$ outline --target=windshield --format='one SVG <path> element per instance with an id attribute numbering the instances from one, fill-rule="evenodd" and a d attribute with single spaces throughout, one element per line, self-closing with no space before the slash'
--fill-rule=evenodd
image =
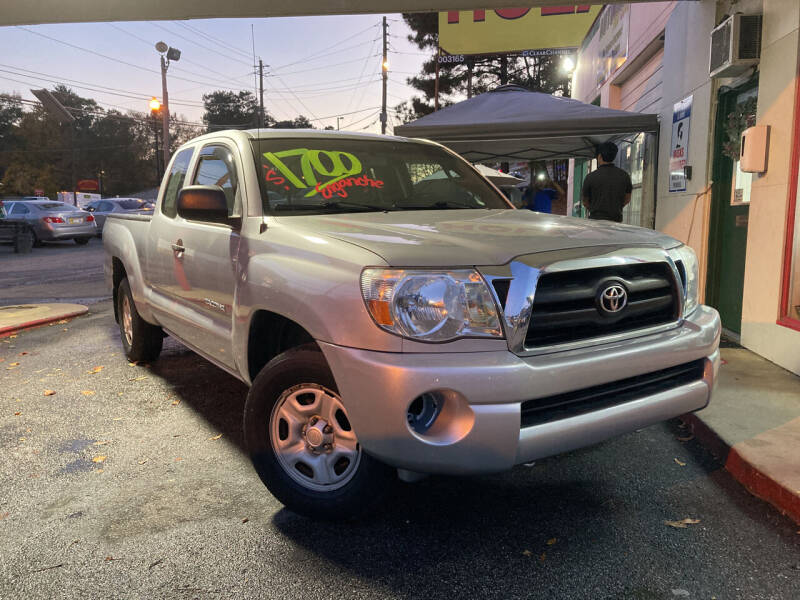
<path id="1" fill-rule="evenodd" d="M 121 200 L 117 201 L 120 207 L 125 210 L 131 210 L 144 208 L 146 204 L 143 200 L 135 199 L 130 199 L 126 200 Z"/>
<path id="2" fill-rule="evenodd" d="M 315 138 L 252 140 L 256 152 L 265 214 L 324 214 L 348 212 L 448 209 L 510 209 L 508 202 L 465 162 L 441 148 L 418 143 L 319 137 Z"/>

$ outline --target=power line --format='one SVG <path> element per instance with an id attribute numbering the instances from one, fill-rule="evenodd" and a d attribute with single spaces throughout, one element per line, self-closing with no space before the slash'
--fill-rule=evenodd
<path id="1" fill-rule="evenodd" d="M 39 32 L 33 30 L 23 26 L 15 26 L 18 28 L 38 36 L 58 43 L 93 55 L 110 61 L 119 63 L 143 71 L 160 75 L 159 71 L 103 54 L 99 52 L 82 47 Z M 219 85 L 217 83 L 206 81 L 200 81 L 172 74 L 171 78 L 177 79 L 199 84 L 212 86 Z"/>
<path id="2" fill-rule="evenodd" d="M 230 75 L 212 69 L 206 65 L 181 56 L 182 61 L 198 66 L 212 73 L 219 75 L 225 79 L 231 81 L 236 81 L 236 77 L 230 77 Z M 128 31 L 125 29 L 113 23 L 105 23 L 109 26 L 131 37 L 153 49 L 154 43 Z M 202 76 L 204 75 L 183 69 L 173 64 L 173 69 L 181 70 L 186 72 Z M 242 83 L 236 82 L 239 86 Z"/>
<path id="3" fill-rule="evenodd" d="M 173 23 L 182 27 L 196 34 L 200 35 L 221 46 L 224 48 L 231 50 L 240 54 L 247 58 L 251 58 L 249 51 L 244 51 L 221 39 L 216 37 L 209 33 L 205 32 L 194 26 L 180 21 L 173 21 Z"/>
<path id="4" fill-rule="evenodd" d="M 148 22 L 153 26 L 163 30 L 171 35 L 175 35 L 184 40 L 209 52 L 222 56 L 230 60 L 237 61 L 246 65 L 250 65 L 249 61 L 246 61 L 238 57 L 224 53 L 218 50 L 212 49 L 180 33 L 175 32 L 158 23 L 152 22 Z"/>
<path id="5" fill-rule="evenodd" d="M 337 63 L 323 65 L 323 66 L 300 70 L 296 71 L 292 71 L 287 73 L 281 73 L 280 75 L 284 77 L 308 72 L 317 70 L 326 69 L 336 66 L 358 62 L 367 58 L 380 56 L 380 54 L 372 54 L 365 57 L 361 57 L 354 59 Z M 277 73 L 272 75 L 268 75 L 268 77 L 278 77 Z"/>
<path id="6" fill-rule="evenodd" d="M 354 38 L 378 26 L 376 22 L 375 24 L 371 25 L 366 28 L 361 30 L 342 40 L 324 48 L 311 53 L 303 58 L 296 61 L 275 67 L 273 70 L 280 70 L 288 66 L 290 66 L 304 62 L 309 58 L 322 53 L 331 48 L 333 48 Z M 357 44 L 356 46 L 362 45 L 366 41 L 361 44 Z"/>

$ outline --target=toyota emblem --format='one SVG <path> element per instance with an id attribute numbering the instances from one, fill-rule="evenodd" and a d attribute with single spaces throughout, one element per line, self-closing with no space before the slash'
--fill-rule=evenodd
<path id="1" fill-rule="evenodd" d="M 601 309 L 606 313 L 611 314 L 615 314 L 621 311 L 627 305 L 627 291 L 621 284 L 613 283 L 602 290 L 599 296 L 599 304 Z"/>

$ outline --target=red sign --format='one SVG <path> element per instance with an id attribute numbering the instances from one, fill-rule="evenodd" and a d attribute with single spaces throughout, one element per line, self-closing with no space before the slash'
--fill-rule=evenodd
<path id="1" fill-rule="evenodd" d="M 86 179 L 84 180 L 79 180 L 77 183 L 77 192 L 95 192 L 99 191 L 99 181 L 92 179 Z"/>

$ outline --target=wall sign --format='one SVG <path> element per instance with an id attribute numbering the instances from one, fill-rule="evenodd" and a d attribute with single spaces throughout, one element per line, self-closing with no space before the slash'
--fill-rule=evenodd
<path id="1" fill-rule="evenodd" d="M 669 178 L 669 192 L 686 192 L 686 179 L 684 168 L 688 163 L 691 109 L 693 96 L 690 96 L 673 105 L 672 131 L 670 149 Z"/>
<path id="2" fill-rule="evenodd" d="M 442 50 L 451 55 L 472 55 L 527 51 L 533 56 L 530 52 L 545 49 L 569 48 L 571 52 L 579 46 L 600 11 L 601 6 L 582 3 L 570 4 L 565 1 L 565 5 L 533 8 L 510 8 L 491 10 L 450 11 L 439 13 L 439 43 Z"/>

